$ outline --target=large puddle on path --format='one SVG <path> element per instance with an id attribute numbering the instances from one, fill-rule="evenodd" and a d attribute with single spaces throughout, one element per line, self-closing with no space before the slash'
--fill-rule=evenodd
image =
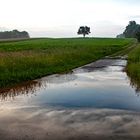
<path id="1" fill-rule="evenodd" d="M 4 91 L 0 95 L 0 99 L 1 99 L 0 103 L 3 107 L 6 106 L 13 106 L 17 107 L 26 106 L 40 106 L 45 107 L 50 106 L 63 107 L 74 108 L 72 107 L 103 108 L 118 109 L 133 110 L 140 111 L 140 100 L 139 93 L 136 92 L 134 87 L 133 89 L 130 84 L 130 80 L 128 79 L 127 74 L 123 71 L 126 64 L 126 60 L 118 60 L 107 59 L 103 60 L 100 60 L 95 63 L 90 64 L 77 69 L 73 70 L 73 73 L 60 75 L 54 75 L 50 76 L 28 83 L 18 86 L 10 90 Z"/>
<path id="2" fill-rule="evenodd" d="M 96 139 L 100 140 L 105 139 L 140 139 L 139 129 L 140 131 L 140 100 L 139 93 L 130 85 L 130 81 L 127 75 L 124 71 L 126 64 L 126 60 L 112 59 L 106 59 L 104 60 L 100 60 L 94 63 L 75 69 L 72 73 L 60 75 L 54 75 L 50 76 L 28 83 L 23 84 L 13 88 L 1 91 L 0 98 L 0 137 L 4 139 L 49 139 L 47 140 L 56 139 L 70 139 L 74 140 L 83 139 Z"/>

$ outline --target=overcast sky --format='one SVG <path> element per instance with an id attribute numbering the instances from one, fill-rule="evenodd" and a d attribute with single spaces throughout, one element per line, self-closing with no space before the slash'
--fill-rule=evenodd
<path id="1" fill-rule="evenodd" d="M 11 29 L 27 30 L 33 38 L 34 37 L 77 37 L 77 33 L 78 27 L 82 25 L 86 25 L 91 27 L 91 32 L 92 32 L 90 36 L 103 37 L 114 37 L 123 31 L 130 20 L 136 20 L 136 22 L 140 23 L 140 0 L 0 0 L 0 30 L 13 30 Z"/>

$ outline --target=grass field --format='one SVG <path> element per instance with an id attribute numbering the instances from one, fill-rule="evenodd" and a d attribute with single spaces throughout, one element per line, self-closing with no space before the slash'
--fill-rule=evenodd
<path id="1" fill-rule="evenodd" d="M 76 67 L 83 65 L 112 54 L 127 48 L 130 44 L 132 44 L 134 40 L 132 39 L 110 39 L 88 38 L 83 38 L 55 39 L 51 39 L 47 38 L 49 39 L 35 39 L 16 41 L 0 41 L 0 88 L 11 86 L 18 83 L 29 80 L 35 79 L 44 76 L 56 73 L 66 72 Z"/>
<path id="2" fill-rule="evenodd" d="M 138 88 L 137 89 L 139 92 L 140 90 L 140 44 L 136 47 L 138 48 L 136 48 L 130 53 L 129 54 L 128 59 L 127 72 L 129 77 L 130 77 L 132 85 L 133 85 Z"/>

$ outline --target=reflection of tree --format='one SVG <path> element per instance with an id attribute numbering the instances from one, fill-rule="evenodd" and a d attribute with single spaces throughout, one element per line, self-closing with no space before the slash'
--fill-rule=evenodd
<path id="1" fill-rule="evenodd" d="M 134 76 L 133 77 L 133 73 L 132 75 L 131 73 L 127 71 L 127 74 L 129 78 L 131 83 L 130 83 L 132 87 L 134 87 L 136 89 L 136 93 L 139 97 L 140 95 L 140 82 L 138 78 Z"/>
<path id="2" fill-rule="evenodd" d="M 21 95 L 25 95 L 32 94 L 36 92 L 37 88 L 40 88 L 41 87 L 41 83 L 37 81 L 29 81 L 31 82 L 27 82 L 13 87 L 12 88 L 0 89 L 0 100 L 14 99 L 14 97 Z"/>
<path id="3" fill-rule="evenodd" d="M 36 93 L 37 91 L 43 88 L 45 88 L 49 85 L 47 84 L 60 84 L 72 81 L 76 79 L 76 75 L 70 74 L 66 74 L 62 75 L 54 75 L 46 77 L 43 78 L 39 80 L 26 82 L 13 87 L 12 88 L 0 89 L 0 100 L 4 100 L 13 99 L 17 96 L 22 95 L 27 95 Z"/>

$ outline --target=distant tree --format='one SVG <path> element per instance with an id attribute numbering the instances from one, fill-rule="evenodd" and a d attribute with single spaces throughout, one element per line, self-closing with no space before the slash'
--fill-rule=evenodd
<path id="1" fill-rule="evenodd" d="M 128 25 L 127 27 L 126 25 L 126 28 L 124 32 L 123 33 L 126 38 L 136 38 L 136 34 L 140 26 L 139 24 L 138 24 L 134 21 L 130 21 Z"/>
<path id="2" fill-rule="evenodd" d="M 81 26 L 78 30 L 77 34 L 79 35 L 82 34 L 85 38 L 85 35 L 87 35 L 92 32 L 90 32 L 90 27 L 85 26 Z"/>
<path id="3" fill-rule="evenodd" d="M 120 34 L 115 37 L 117 38 L 125 38 L 124 34 Z"/>

